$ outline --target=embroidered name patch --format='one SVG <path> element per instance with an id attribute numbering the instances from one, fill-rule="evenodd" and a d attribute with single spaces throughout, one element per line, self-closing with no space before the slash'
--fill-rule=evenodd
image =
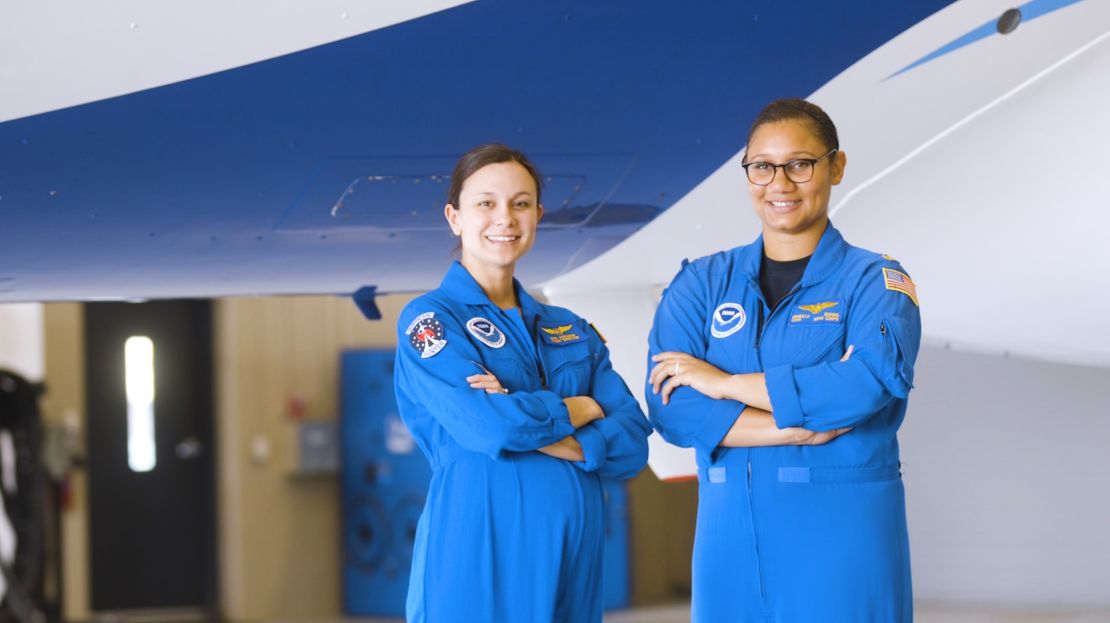
<path id="1" fill-rule="evenodd" d="M 411 346 L 419 352 L 422 359 L 432 357 L 443 349 L 447 343 L 444 327 L 440 321 L 434 318 L 434 312 L 426 312 L 417 316 L 409 325 L 405 332 Z"/>
<path id="2" fill-rule="evenodd" d="M 473 336 L 486 345 L 492 348 L 501 348 L 505 343 L 506 339 L 505 334 L 490 321 L 481 317 L 473 317 L 466 323 L 466 327 Z"/>
<path id="3" fill-rule="evenodd" d="M 883 267 L 884 280 L 886 289 L 901 292 L 906 295 L 913 301 L 915 305 L 919 305 L 915 286 L 909 276 L 897 270 Z"/>
<path id="4" fill-rule="evenodd" d="M 552 345 L 562 345 L 576 342 L 582 339 L 580 335 L 572 331 L 574 325 L 569 324 L 550 327 L 540 326 L 541 335 L 545 342 Z"/>
<path id="5" fill-rule="evenodd" d="M 746 314 L 742 306 L 737 303 L 726 302 L 718 306 L 713 313 L 711 329 L 712 336 L 716 338 L 725 338 L 739 331 L 746 324 Z"/>
<path id="6" fill-rule="evenodd" d="M 789 322 L 790 326 L 842 324 L 841 301 L 826 301 L 817 303 L 796 306 L 792 312 Z"/>

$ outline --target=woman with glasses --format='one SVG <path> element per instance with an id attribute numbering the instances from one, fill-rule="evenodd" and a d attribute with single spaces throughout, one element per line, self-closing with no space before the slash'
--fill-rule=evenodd
<path id="1" fill-rule="evenodd" d="M 839 147 L 835 125 L 819 107 L 801 100 L 779 100 L 768 105 L 751 124 L 744 163 L 751 202 L 762 224 L 762 235 L 750 244 L 685 263 L 664 294 L 651 331 L 647 393 L 651 422 L 670 443 L 697 449 L 699 500 L 693 567 L 693 621 L 719 623 L 750 621 L 884 623 L 912 621 L 909 551 L 896 431 L 904 418 L 920 337 L 920 319 L 914 283 L 896 260 L 849 245 L 828 220 L 830 188 L 841 181 L 848 160 Z"/>
<path id="2" fill-rule="evenodd" d="M 636 475 L 646 463 L 649 426 L 636 400 L 610 365 L 608 348 L 592 326 L 569 310 L 539 303 L 514 279 L 515 264 L 532 248 L 542 214 L 540 175 L 524 155 L 501 144 L 478 145 L 460 158 L 451 177 L 444 217 L 460 242 L 461 258 L 450 266 L 440 287 L 411 301 L 399 315 L 395 386 L 400 414 L 434 469 L 427 500 L 417 527 L 406 612 L 410 622 L 541 623 L 600 623 L 602 616 L 602 556 L 605 526 L 601 476 L 624 479 Z"/>

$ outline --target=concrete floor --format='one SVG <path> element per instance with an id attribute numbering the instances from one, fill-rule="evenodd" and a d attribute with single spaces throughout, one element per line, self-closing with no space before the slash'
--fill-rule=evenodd
<path id="1" fill-rule="evenodd" d="M 931 604 L 922 604 L 915 608 L 915 623 L 1110 623 L 1110 610 L 1091 611 L 1073 610 L 1046 610 L 1038 611 Z M 690 623 L 688 602 L 670 605 L 646 607 L 608 613 L 605 617 L 604 623 Z M 398 619 L 358 619 L 357 623 L 404 623 Z"/>
<path id="2" fill-rule="evenodd" d="M 1039 612 L 944 605 L 922 605 L 915 607 L 915 623 L 1110 623 L 1110 611 L 1092 612 L 1068 611 L 1043 611 Z M 611 613 L 605 617 L 605 623 L 689 623 L 689 604 L 683 604 L 646 608 Z"/>

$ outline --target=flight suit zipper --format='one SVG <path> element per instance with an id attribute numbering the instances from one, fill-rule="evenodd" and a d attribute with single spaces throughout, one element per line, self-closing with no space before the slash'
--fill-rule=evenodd
<path id="1" fill-rule="evenodd" d="M 530 335 L 535 351 L 536 358 L 537 372 L 539 376 L 542 390 L 548 389 L 547 376 L 541 353 L 541 345 L 542 339 L 538 341 L 538 329 L 539 315 L 534 318 L 532 325 Z"/>
<path id="2" fill-rule="evenodd" d="M 533 320 L 531 330 L 526 325 L 522 308 L 519 314 L 504 311 L 498 308 L 495 312 L 508 325 L 514 325 L 525 333 L 527 339 L 525 343 L 529 343 L 532 347 L 532 353 L 536 366 L 536 372 L 540 383 L 541 389 L 548 390 L 547 375 L 542 360 L 540 345 L 536 342 L 536 326 L 539 320 L 538 314 Z"/>
<path id="3" fill-rule="evenodd" d="M 800 290 L 801 284 L 796 284 L 775 306 L 765 318 L 764 309 L 767 305 L 760 288 L 755 281 L 750 281 L 749 285 L 757 294 L 757 298 L 760 304 L 758 308 L 755 347 L 758 356 L 760 350 L 764 331 L 766 327 L 777 311 Z M 760 359 L 760 365 L 762 365 L 761 358 Z"/>
<path id="4" fill-rule="evenodd" d="M 888 363 L 890 358 L 888 354 L 889 350 L 889 346 L 887 343 L 887 333 L 888 333 L 885 321 L 880 321 L 880 327 L 879 327 L 884 349 L 881 364 L 881 378 L 886 379 L 893 368 L 893 366 Z"/>
<path id="5" fill-rule="evenodd" d="M 749 448 L 747 460 L 747 490 L 749 501 L 749 509 L 751 530 L 763 610 L 766 615 L 768 605 L 764 572 L 759 544 L 755 510 L 753 469 L 751 457 L 751 451 Z M 765 316 L 764 309 L 768 307 L 758 284 L 752 280 L 749 285 L 756 292 L 759 303 L 757 315 L 756 337 L 754 346 L 757 362 L 761 371 L 763 367 L 761 345 L 764 331 L 778 309 L 785 307 L 787 302 L 800 290 L 801 282 L 797 283 Z"/>
<path id="6" fill-rule="evenodd" d="M 749 510 L 751 519 L 750 523 L 753 541 L 753 545 L 758 573 L 761 599 L 764 610 L 766 609 L 767 603 L 764 574 L 759 545 L 758 533 L 755 521 L 753 471 L 751 459 L 751 454 L 749 449 L 747 464 L 747 491 L 749 499 Z"/>
<path id="7" fill-rule="evenodd" d="M 548 389 L 547 377 L 540 357 L 537 356 L 537 372 L 540 379 L 541 389 Z"/>
<path id="8" fill-rule="evenodd" d="M 761 298 L 757 314 L 757 330 L 755 342 L 755 348 L 758 354 L 762 340 L 762 336 L 764 324 L 764 311 L 765 303 Z"/>

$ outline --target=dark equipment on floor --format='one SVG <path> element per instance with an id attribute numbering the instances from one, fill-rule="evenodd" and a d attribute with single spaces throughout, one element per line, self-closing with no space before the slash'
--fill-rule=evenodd
<path id="1" fill-rule="evenodd" d="M 14 372 L 0 369 L 0 491 L 2 495 L 4 516 L 0 521 L 9 524 L 0 528 L 15 540 L 14 555 L 9 558 L 0 551 L 0 568 L 6 587 L 0 607 L 0 622 L 39 623 L 47 619 L 41 609 L 44 604 L 44 568 L 46 537 L 45 533 L 47 480 L 42 462 L 43 434 L 37 401 L 44 392 L 44 385 L 30 382 Z"/>

